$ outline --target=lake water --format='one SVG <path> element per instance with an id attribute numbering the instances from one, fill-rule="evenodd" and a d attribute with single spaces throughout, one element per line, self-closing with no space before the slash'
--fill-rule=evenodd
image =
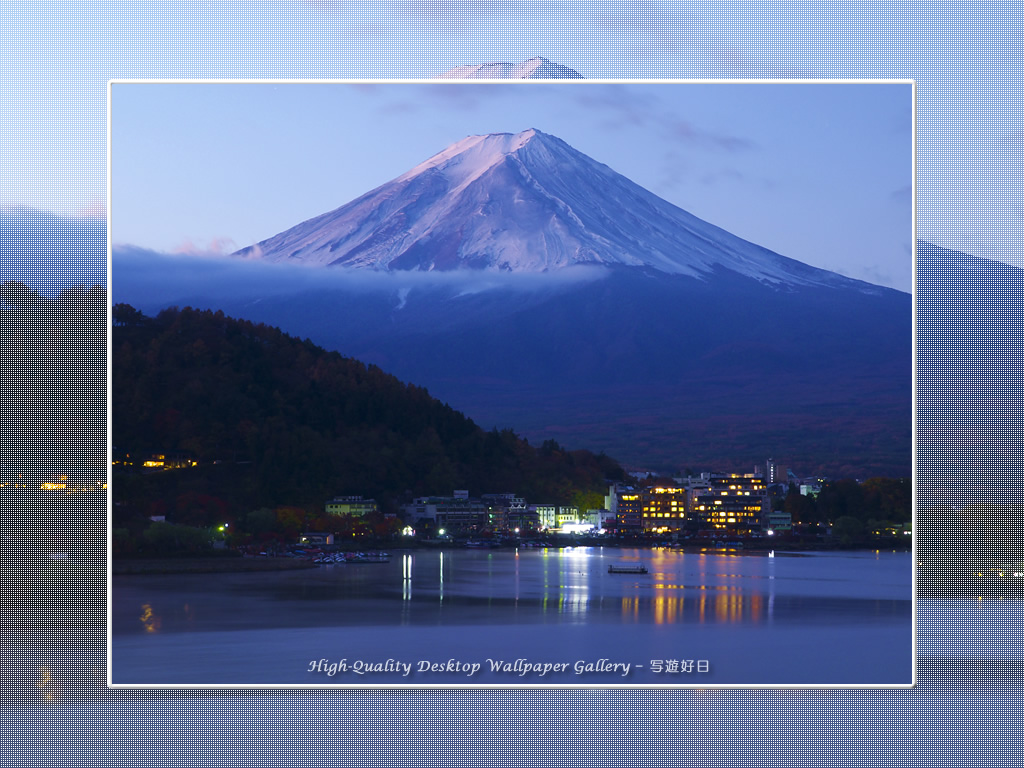
<path id="1" fill-rule="evenodd" d="M 913 679 L 912 555 L 905 552 L 758 553 L 600 548 L 393 551 L 390 563 L 336 565 L 301 571 L 114 577 L 112 589 L 112 679 L 115 684 L 172 685 L 232 684 L 403 685 L 475 684 L 588 685 L 910 684 Z M 643 563 L 648 574 L 610 574 L 609 564 Z"/>

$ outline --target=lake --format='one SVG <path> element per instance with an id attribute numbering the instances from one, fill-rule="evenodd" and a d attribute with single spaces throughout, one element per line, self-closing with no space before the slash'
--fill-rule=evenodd
<path id="1" fill-rule="evenodd" d="M 913 680 L 913 561 L 910 552 L 848 552 L 768 553 L 579 547 L 575 548 L 396 550 L 388 563 L 341 564 L 287 572 L 114 576 L 112 588 L 112 680 L 114 684 L 164 685 L 596 685 L 909 685 Z M 647 574 L 608 573 L 609 564 L 644 564 Z"/>

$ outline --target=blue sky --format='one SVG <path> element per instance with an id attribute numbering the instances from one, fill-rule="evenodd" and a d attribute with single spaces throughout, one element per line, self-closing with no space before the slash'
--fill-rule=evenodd
<path id="1" fill-rule="evenodd" d="M 402 173 L 465 135 L 536 128 L 554 135 L 692 213 L 784 255 L 857 278 L 910 291 L 911 281 L 912 90 L 910 84 L 575 83 L 557 84 L 218 84 L 114 83 L 111 100 L 111 236 L 113 241 L 168 252 L 231 252 L 340 205 Z"/>
<path id="2" fill-rule="evenodd" d="M 366 0 L 362 2 L 249 2 L 145 4 L 109 1 L 17 3 L 0 1 L 5 24 L 0 33 L 0 176 L 0 215 L 16 220 L 35 210 L 37 223 L 64 216 L 70 226 L 104 217 L 106 197 L 106 85 L 108 78 L 332 78 L 431 77 L 453 66 L 488 61 L 520 61 L 538 54 L 572 67 L 589 78 L 746 77 L 915 78 L 918 85 L 918 236 L 937 245 L 1015 263 L 1024 228 L 1018 188 L 1023 172 L 1020 149 L 1023 64 L 1017 53 L 1023 19 L 1014 1 L 981 4 L 874 2 L 846 4 L 720 2 L 692 5 L 633 0 L 583 4 L 542 3 L 519 0 Z M 771 236 L 734 226 L 731 219 L 718 216 L 708 195 L 684 195 L 678 189 L 682 206 L 783 252 L 793 249 Z M 41 268 L 37 260 L 5 245 L 0 260 L 22 274 Z M 204 115 L 180 115 L 180 121 L 218 120 L 223 110 Z M 205 229 L 191 234 L 193 240 L 222 235 Z M 344 202 L 331 198 L 325 209 Z M 231 230 L 227 237 L 247 239 Z"/>

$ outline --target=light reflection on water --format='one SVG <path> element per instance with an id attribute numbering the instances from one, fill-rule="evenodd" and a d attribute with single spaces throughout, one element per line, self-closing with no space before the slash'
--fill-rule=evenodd
<path id="1" fill-rule="evenodd" d="M 402 594 L 403 601 L 407 601 L 411 599 L 412 589 L 413 558 L 411 554 L 406 554 L 402 556 L 403 575 Z"/>
<path id="2" fill-rule="evenodd" d="M 141 612 L 139 619 L 147 633 L 154 633 L 160 630 L 161 620 L 159 616 L 155 614 L 151 604 L 146 603 L 141 606 Z M 183 609 L 188 609 L 187 602 Z"/>
<path id="3" fill-rule="evenodd" d="M 652 660 L 711 659 L 714 682 L 908 682 L 912 636 L 911 557 L 825 553 L 805 557 L 746 555 L 605 548 L 552 550 L 409 550 L 396 552 L 389 563 L 349 564 L 286 572 L 114 578 L 112 614 L 115 682 L 308 682 L 305 664 L 317 657 L 441 659 L 486 656 L 569 662 L 585 648 L 609 657 L 646 666 L 629 681 L 663 683 L 667 680 L 646 671 Z M 647 574 L 609 573 L 609 564 L 644 564 Z M 836 661 L 857 658 L 859 666 Z M 580 682 L 571 674 L 561 682 Z M 509 682 L 499 676 L 486 682 Z"/>
<path id="4" fill-rule="evenodd" d="M 685 595 L 659 595 L 652 598 L 624 597 L 621 602 L 623 618 L 639 620 L 641 610 L 647 611 L 653 624 L 672 624 L 687 621 L 706 622 L 712 617 L 716 623 L 741 623 L 756 624 L 766 618 L 771 621 L 770 605 L 766 613 L 766 602 L 761 595 L 725 594 L 709 595 L 703 592 L 688 599 Z"/>
<path id="5" fill-rule="evenodd" d="M 230 624 L 237 628 L 286 626 L 458 624 L 464 622 L 541 622 L 658 624 L 766 624 L 814 621 L 887 621 L 911 611 L 910 558 L 831 554 L 805 557 L 756 554 L 581 547 L 508 550 L 417 550 L 401 552 L 387 564 L 353 564 L 271 574 L 223 574 L 213 580 L 171 576 L 159 581 L 121 578 L 115 581 L 114 633 L 150 633 L 210 629 Z M 643 563 L 648 574 L 608 573 L 609 564 Z"/>

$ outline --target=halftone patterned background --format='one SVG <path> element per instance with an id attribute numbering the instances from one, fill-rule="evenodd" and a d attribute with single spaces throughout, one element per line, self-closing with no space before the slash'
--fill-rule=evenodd
<path id="1" fill-rule="evenodd" d="M 913 690 L 450 691 L 172 692 L 105 690 L 105 500 L 101 491 L 79 499 L 3 503 L 5 692 L 3 763 L 14 765 L 421 765 L 1020 765 L 1021 605 L 964 587 L 969 574 L 1020 557 L 1021 301 L 1024 285 L 1018 270 L 961 255 L 1016 263 L 1022 224 L 1017 181 L 1021 173 L 1021 8 L 1016 4 L 892 3 L 812 4 L 604 2 L 323 2 L 290 3 L 2 3 L 0 41 L 0 267 L 4 281 L 20 281 L 41 293 L 36 299 L 5 287 L 3 461 L 22 465 L 28 481 L 46 476 L 58 462 L 84 477 L 105 459 L 102 382 L 82 380 L 82 356 L 103 360 L 102 321 L 91 292 L 61 289 L 105 282 L 106 84 L 109 78 L 431 77 L 455 66 L 544 56 L 591 78 L 744 77 L 915 78 L 918 85 L 918 235 L 923 241 L 918 268 L 919 388 L 918 494 L 920 543 L 919 686 Z M 55 538 L 73 544 L 82 566 L 69 576 L 23 561 L 23 542 L 44 544 Z M 182 115 L 181 120 L 212 120 L 217 115 Z"/>

